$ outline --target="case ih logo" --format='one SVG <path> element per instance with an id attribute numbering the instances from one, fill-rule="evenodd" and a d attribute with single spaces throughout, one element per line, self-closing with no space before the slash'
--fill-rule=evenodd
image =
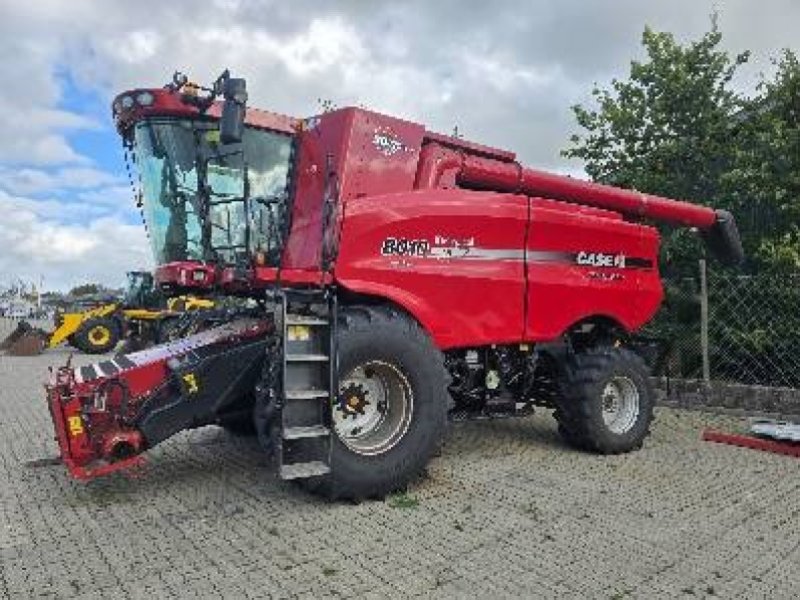
<path id="1" fill-rule="evenodd" d="M 583 266 L 601 267 L 626 268 L 626 258 L 624 254 L 609 254 L 597 252 L 589 252 L 581 251 L 576 255 L 575 260 L 576 264 Z"/>
<path id="2" fill-rule="evenodd" d="M 385 156 L 390 157 L 401 151 L 408 151 L 409 149 L 392 130 L 380 128 L 375 130 L 372 140 L 373 146 L 381 153 Z"/>

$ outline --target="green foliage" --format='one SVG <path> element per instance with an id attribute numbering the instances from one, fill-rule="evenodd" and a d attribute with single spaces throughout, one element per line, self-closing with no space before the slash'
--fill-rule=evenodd
<path id="1" fill-rule="evenodd" d="M 92 283 L 86 283 L 74 287 L 70 290 L 69 295 L 76 297 L 94 295 L 101 293 L 103 291 L 103 287 L 98 284 Z"/>
<path id="2" fill-rule="evenodd" d="M 709 325 L 710 364 L 713 378 L 751 384 L 800 388 L 800 313 L 797 309 L 800 304 L 800 276 L 766 274 L 744 277 L 726 273 L 709 275 L 709 303 L 711 314 Z"/>
<path id="3" fill-rule="evenodd" d="M 573 106 L 579 129 L 562 155 L 583 161 L 587 173 L 596 181 L 730 210 L 736 217 L 748 259 L 747 270 L 758 275 L 744 278 L 723 272 L 715 263 L 709 263 L 710 359 L 712 378 L 762 384 L 799 386 L 800 326 L 797 321 L 798 278 L 785 275 L 800 270 L 800 60 L 786 49 L 773 60 L 773 75 L 763 77 L 751 97 L 737 93 L 731 83 L 739 68 L 750 58 L 747 51 L 733 57 L 721 48 L 721 36 L 713 16 L 710 30 L 699 39 L 682 45 L 670 34 L 645 28 L 642 39 L 645 59 L 632 62 L 628 79 L 611 81 L 610 86 L 593 88 L 594 107 Z M 669 351 L 661 367 L 676 375 L 695 377 L 701 373 L 699 297 L 697 287 L 697 259 L 703 256 L 702 244 L 690 230 L 664 228 L 662 271 L 665 275 L 666 299 L 664 309 L 644 332 L 668 341 Z"/>
<path id="4" fill-rule="evenodd" d="M 762 80 L 758 87 L 758 95 L 747 102 L 739 123 L 731 168 L 722 176 L 722 183 L 745 236 L 748 249 L 758 264 L 785 270 L 800 270 L 800 62 L 795 54 L 787 50 L 777 59 L 773 61 L 776 72 L 771 80 Z"/>
<path id="5" fill-rule="evenodd" d="M 414 509 L 418 507 L 419 501 L 415 496 L 407 494 L 406 492 L 400 492 L 392 495 L 388 498 L 388 503 L 392 508 L 407 509 Z"/>
<path id="6" fill-rule="evenodd" d="M 748 61 L 748 51 L 732 57 L 720 47 L 721 35 L 712 16 L 712 29 L 698 40 L 681 45 L 672 34 L 645 29 L 642 40 L 647 60 L 632 62 L 628 79 L 612 81 L 609 89 L 593 88 L 596 107 L 573 106 L 573 111 L 581 131 L 571 137 L 571 145 L 562 155 L 582 160 L 590 177 L 597 181 L 731 210 L 737 218 L 751 267 L 800 268 L 800 68 L 797 57 L 787 50 L 775 62 L 776 73 L 772 79 L 763 79 L 752 99 L 735 92 L 730 84 L 739 67 Z M 693 272 L 702 248 L 694 235 L 685 230 L 665 231 L 664 253 L 667 263 L 681 272 Z"/>

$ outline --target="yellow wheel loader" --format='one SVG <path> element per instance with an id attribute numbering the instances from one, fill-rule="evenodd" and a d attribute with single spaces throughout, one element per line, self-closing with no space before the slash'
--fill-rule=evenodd
<path id="1" fill-rule="evenodd" d="M 12 355 L 27 355 L 38 354 L 47 348 L 53 348 L 65 342 L 84 353 L 97 354 L 112 351 L 124 338 L 127 351 L 137 350 L 162 341 L 173 323 L 188 312 L 214 308 L 215 304 L 213 300 L 191 296 L 183 296 L 166 299 L 155 286 L 152 273 L 135 271 L 127 273 L 128 285 L 122 302 L 108 302 L 84 310 L 58 311 L 55 316 L 55 328 L 50 332 L 35 328 L 23 321 L 0 345 L 0 350 L 5 350 Z"/>

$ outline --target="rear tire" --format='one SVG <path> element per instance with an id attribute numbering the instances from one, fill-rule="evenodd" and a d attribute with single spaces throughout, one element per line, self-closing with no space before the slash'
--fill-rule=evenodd
<path id="1" fill-rule="evenodd" d="M 108 352 L 116 347 L 121 337 L 120 327 L 118 323 L 114 318 L 108 317 L 94 317 L 83 322 L 73 336 L 73 342 L 76 348 L 87 354 L 100 354 Z"/>
<path id="2" fill-rule="evenodd" d="M 411 480 L 420 474 L 440 444 L 444 434 L 449 394 L 447 390 L 449 378 L 444 368 L 443 356 L 423 329 L 409 316 L 388 308 L 347 308 L 341 312 L 338 330 L 338 347 L 340 382 L 339 394 L 332 408 L 333 416 L 331 474 L 303 481 L 302 485 L 314 492 L 332 498 L 358 499 L 383 497 L 387 494 L 406 487 Z M 347 407 L 359 405 L 353 398 L 354 394 L 361 396 L 361 414 Z"/>
<path id="3" fill-rule="evenodd" d="M 559 425 L 559 432 L 568 444 L 582 449 L 603 454 L 618 454 L 640 448 L 649 431 L 653 416 L 655 393 L 649 379 L 649 372 L 644 362 L 639 356 L 627 349 L 612 347 L 598 347 L 583 351 L 569 358 L 563 368 L 560 382 L 561 394 L 555 415 Z"/>

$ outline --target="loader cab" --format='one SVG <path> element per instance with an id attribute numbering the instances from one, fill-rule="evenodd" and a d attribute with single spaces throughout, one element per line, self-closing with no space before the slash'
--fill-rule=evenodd
<path id="1" fill-rule="evenodd" d="M 132 271 L 127 273 L 127 283 L 123 299 L 123 306 L 127 308 L 135 308 L 156 309 L 165 304 L 165 300 L 156 287 L 154 283 L 154 278 L 151 273 L 144 271 Z"/>

